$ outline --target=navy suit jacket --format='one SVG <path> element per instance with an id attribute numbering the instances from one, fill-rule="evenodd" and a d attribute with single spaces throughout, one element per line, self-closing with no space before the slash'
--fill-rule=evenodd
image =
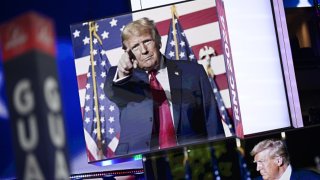
<path id="1" fill-rule="evenodd" d="M 320 180 L 320 175 L 318 173 L 308 170 L 299 170 L 297 171 L 293 170 L 291 176 L 290 175 L 290 180 Z"/>
<path id="2" fill-rule="evenodd" d="M 320 180 L 320 175 L 317 173 L 310 170 L 294 170 L 293 168 L 290 178 L 290 180 Z M 257 179 L 256 177 L 255 180 L 262 180 L 262 178 L 260 175 Z"/>
<path id="3" fill-rule="evenodd" d="M 164 60 L 168 73 L 173 110 L 175 132 L 178 140 L 178 145 L 206 140 L 211 138 L 224 137 L 224 132 L 210 83 L 202 65 L 188 61 Z M 117 155 L 132 153 L 138 153 L 152 150 L 152 140 L 153 119 L 153 101 L 149 85 L 149 79 L 148 74 L 143 70 L 135 68 L 130 76 L 119 82 L 113 82 L 117 67 L 111 67 L 108 73 L 104 89 L 109 99 L 117 104 L 120 110 L 120 120 L 121 130 L 119 142 L 116 152 Z"/>

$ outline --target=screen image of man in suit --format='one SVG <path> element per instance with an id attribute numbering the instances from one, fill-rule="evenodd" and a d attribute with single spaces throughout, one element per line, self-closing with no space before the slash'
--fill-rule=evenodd
<path id="1" fill-rule="evenodd" d="M 250 154 L 254 157 L 254 161 L 257 165 L 256 170 L 260 172 L 261 176 L 255 179 L 274 180 L 320 180 L 320 175 L 312 171 L 308 170 L 301 170 L 297 171 L 290 166 L 289 155 L 286 146 L 282 140 L 269 139 L 262 141 L 255 145 Z"/>
<path id="2" fill-rule="evenodd" d="M 172 147 L 180 145 L 218 138 L 225 137 L 220 116 L 218 112 L 212 88 L 211 87 L 208 78 L 202 65 L 189 61 L 184 61 L 168 60 L 161 54 L 160 49 L 162 45 L 160 36 L 153 21 L 147 18 L 143 18 L 127 24 L 122 32 L 122 43 L 124 52 L 119 61 L 117 66 L 111 67 L 107 75 L 104 89 L 110 100 L 116 103 L 120 110 L 120 118 L 121 132 L 118 146 L 116 150 L 116 155 L 146 152 L 147 151 Z"/>

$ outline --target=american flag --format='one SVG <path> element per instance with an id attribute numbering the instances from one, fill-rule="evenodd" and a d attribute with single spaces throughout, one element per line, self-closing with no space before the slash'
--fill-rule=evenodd
<path id="1" fill-rule="evenodd" d="M 237 151 L 238 157 L 239 159 L 240 173 L 241 180 L 251 180 L 251 174 L 247 167 L 247 166 L 244 156 L 244 150 L 241 148 L 240 147 Z"/>
<path id="2" fill-rule="evenodd" d="M 213 179 L 218 180 L 222 179 L 221 178 L 218 165 L 218 161 L 215 154 L 215 149 L 212 145 L 210 148 L 211 161 L 212 165 L 212 167 Z"/>
<path id="3" fill-rule="evenodd" d="M 184 32 L 194 53 L 195 59 L 199 59 L 199 55 L 200 49 L 206 46 L 214 48 L 217 54 L 211 64 L 215 74 L 215 80 L 226 108 L 231 118 L 231 106 L 223 54 L 222 42 L 219 27 L 217 11 L 215 0 L 198 0 L 177 4 L 176 6 L 180 22 L 184 29 Z M 171 10 L 171 6 L 164 6 L 164 7 L 142 11 L 126 15 L 103 19 L 95 21 L 97 35 L 102 39 L 102 47 L 92 53 L 96 53 L 95 58 L 99 56 L 103 61 L 108 59 L 111 66 L 117 65 L 118 61 L 123 53 L 121 42 L 120 34 L 125 25 L 133 20 L 139 19 L 143 17 L 147 17 L 155 21 L 158 30 L 162 38 L 162 44 L 164 45 L 168 38 L 167 34 L 172 20 Z M 81 108 L 85 113 L 86 92 L 87 76 L 90 71 L 90 43 L 89 28 L 87 23 L 71 25 L 71 30 L 75 59 L 76 73 L 78 82 L 79 96 Z M 87 138 L 86 139 L 88 155 L 93 156 L 97 147 L 95 136 L 91 136 L 93 128 L 87 129 L 84 125 L 84 130 Z M 120 128 L 113 130 L 116 139 L 120 133 Z M 97 46 L 98 42 L 93 38 L 92 43 Z M 206 61 L 199 60 L 198 63 L 205 65 Z M 161 51 L 163 54 L 165 51 L 165 46 L 162 46 Z M 116 117 L 114 123 L 120 123 Z M 105 115 L 110 116 L 107 110 Z M 85 124 L 85 116 L 83 120 Z M 91 161 L 93 158 L 89 158 Z M 116 111 L 116 106 L 114 106 Z"/>
<path id="4" fill-rule="evenodd" d="M 191 180 L 192 178 L 192 170 L 190 164 L 188 155 L 188 151 L 186 147 L 184 147 L 184 158 L 183 162 L 185 174 L 184 178 L 186 179 L 184 180 Z"/>
<path id="5" fill-rule="evenodd" d="M 83 120 L 84 133 L 87 147 L 87 153 L 89 161 L 94 161 L 103 159 L 113 157 L 119 141 L 120 132 L 119 111 L 117 106 L 107 98 L 103 90 L 106 75 L 111 65 L 105 52 L 121 45 L 121 41 L 119 40 L 120 30 L 116 25 L 126 24 L 131 21 L 132 21 L 130 17 L 122 17 L 121 23 L 114 19 L 107 19 L 94 22 L 94 32 L 90 32 L 89 27 L 89 23 L 84 23 L 71 26 L 72 38 L 74 49 L 75 60 L 79 93 Z M 92 53 L 94 66 L 95 78 L 94 77 L 90 59 L 90 53 Z M 97 127 L 100 120 L 100 131 Z M 99 141 L 98 137 L 98 133 L 100 133 L 101 137 Z M 98 117 L 95 111 L 96 109 L 98 112 Z M 97 97 L 97 101 L 95 103 L 95 97 Z M 102 150 L 102 156 L 100 151 L 98 150 Z"/>
<path id="6" fill-rule="evenodd" d="M 170 28 L 168 33 L 168 37 L 166 45 L 165 55 L 168 59 L 175 60 L 187 60 L 197 62 L 195 58 L 194 53 L 188 41 L 181 24 L 179 20 L 176 15 L 176 10 L 175 6 L 172 6 L 173 19 L 170 24 Z M 211 60 L 216 60 L 212 57 L 216 55 L 215 51 L 211 47 L 211 57 L 209 52 L 205 52 L 205 50 L 209 50 L 207 46 L 206 46 L 200 50 L 199 55 L 200 59 L 205 59 L 202 57 L 208 57 L 207 64 L 203 63 L 203 65 L 207 71 L 209 80 L 214 93 L 214 94 L 222 120 L 227 135 L 231 135 L 234 132 L 231 120 L 224 103 L 215 79 L 214 76 L 214 72 L 211 66 Z"/>
<path id="7" fill-rule="evenodd" d="M 168 33 L 168 37 L 166 45 L 165 55 L 167 59 L 176 60 L 187 60 L 196 62 L 197 61 L 195 58 L 193 51 L 190 47 L 189 43 L 183 30 L 181 26 L 178 18 L 174 15 L 172 22 L 170 24 L 170 28 Z M 174 26 L 173 24 L 174 21 Z"/>

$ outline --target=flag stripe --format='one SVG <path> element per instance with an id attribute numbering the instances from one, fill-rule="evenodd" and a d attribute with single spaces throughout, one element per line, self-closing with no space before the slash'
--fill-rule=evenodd
<path id="1" fill-rule="evenodd" d="M 86 85 L 87 79 L 87 75 L 85 74 L 81 74 L 77 76 L 78 88 L 80 89 L 84 89 Z"/>
<path id="2" fill-rule="evenodd" d="M 226 89 L 228 88 L 228 84 L 226 74 L 221 74 L 219 75 L 215 75 L 215 77 L 214 77 L 216 82 L 217 82 L 218 89 Z"/>
<path id="3" fill-rule="evenodd" d="M 227 109 L 231 108 L 231 104 L 229 96 L 229 90 L 227 89 L 222 89 L 224 90 L 220 90 L 220 93 L 222 98 L 224 102 L 224 104 Z"/>
<path id="4" fill-rule="evenodd" d="M 110 148 L 114 153 L 119 142 L 118 138 L 114 137 L 109 144 L 108 147 L 109 148 Z"/>
<path id="5" fill-rule="evenodd" d="M 90 56 L 83 56 L 85 57 L 77 58 L 75 60 L 75 64 L 76 74 L 79 75 L 83 74 L 87 74 L 89 65 L 90 65 Z"/>
<path id="6" fill-rule="evenodd" d="M 232 108 L 228 108 L 227 111 L 230 118 L 233 119 L 233 115 Z M 230 98 L 229 97 L 229 99 L 230 99 Z"/>
<path id="7" fill-rule="evenodd" d="M 183 29 L 186 30 L 192 28 L 196 26 L 201 26 L 210 23 L 219 21 L 218 20 L 218 18 L 216 13 L 216 7 L 211 7 L 211 8 L 200 10 L 202 11 L 199 11 L 187 14 L 179 17 L 179 22 L 180 20 Z M 156 23 L 156 26 L 161 36 L 166 35 L 167 35 L 168 31 L 168 28 L 172 20 L 170 19 L 169 19 L 159 22 Z"/>
<path id="8" fill-rule="evenodd" d="M 223 55 L 218 55 L 220 56 L 216 56 L 211 59 L 211 65 L 214 72 L 214 75 L 218 75 L 225 74 L 226 72 L 225 66 L 224 57 Z"/>
<path id="9" fill-rule="evenodd" d="M 79 91 L 80 102 L 81 108 L 83 108 L 85 103 L 85 99 L 86 89 L 85 88 L 83 89 L 79 89 L 78 93 Z"/>

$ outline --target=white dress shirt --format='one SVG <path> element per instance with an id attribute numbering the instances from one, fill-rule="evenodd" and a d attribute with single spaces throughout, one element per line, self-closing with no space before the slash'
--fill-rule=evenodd
<path id="1" fill-rule="evenodd" d="M 290 177 L 292 173 L 292 168 L 290 164 L 289 164 L 285 171 L 279 179 L 280 180 L 290 180 Z"/>

